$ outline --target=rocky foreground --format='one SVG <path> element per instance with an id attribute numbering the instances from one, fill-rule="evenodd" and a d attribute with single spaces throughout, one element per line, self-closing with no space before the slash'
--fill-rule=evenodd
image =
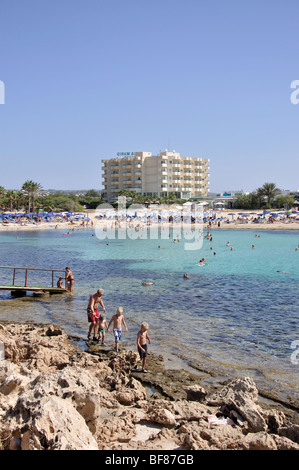
<path id="1" fill-rule="evenodd" d="M 138 362 L 137 352 L 125 351 L 100 356 L 79 350 L 60 327 L 52 325 L 40 326 L 28 324 L 0 324 L 0 339 L 5 345 L 5 360 L 0 361 L 0 449 L 23 450 L 211 450 L 219 449 L 253 450 L 299 450 L 299 425 L 288 420 L 283 412 L 272 409 L 263 409 L 258 403 L 258 391 L 252 379 L 247 377 L 234 380 L 210 395 L 194 381 L 181 381 L 179 388 L 186 398 L 168 399 L 155 394 L 150 397 L 142 384 L 131 371 Z"/>

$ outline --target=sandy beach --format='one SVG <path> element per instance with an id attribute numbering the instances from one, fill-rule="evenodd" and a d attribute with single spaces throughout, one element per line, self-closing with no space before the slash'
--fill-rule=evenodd
<path id="1" fill-rule="evenodd" d="M 203 225 L 204 229 L 215 230 L 245 230 L 299 230 L 299 213 L 295 212 L 290 215 L 280 215 L 273 217 L 270 212 L 266 214 L 261 211 L 257 211 L 253 213 L 249 211 L 240 212 L 240 210 L 230 210 L 212 211 L 213 218 L 206 217 L 206 221 Z M 78 217 L 74 216 L 68 219 L 57 218 L 48 221 L 42 220 L 38 222 L 31 220 L 22 219 L 12 220 L 6 223 L 0 223 L 0 231 L 52 230 L 64 230 L 66 233 L 74 230 L 99 227 L 107 225 L 107 220 L 112 223 L 113 218 L 104 216 L 99 219 L 99 210 L 87 210 L 83 212 L 84 216 Z M 165 226 L 169 224 L 164 220 L 159 224 L 155 218 L 151 219 L 145 224 L 145 217 L 140 219 L 140 224 L 153 226 L 161 224 Z M 169 223 L 170 227 L 181 225 L 175 221 Z M 145 213 L 149 215 L 156 210 L 147 209 Z M 127 218 L 121 216 L 121 223 L 125 222 Z M 139 221 L 136 218 L 134 224 Z M 239 215 L 241 213 L 248 215 Z"/>

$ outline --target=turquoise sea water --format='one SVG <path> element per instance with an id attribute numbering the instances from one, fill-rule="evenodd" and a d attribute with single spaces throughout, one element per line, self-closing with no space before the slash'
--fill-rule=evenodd
<path id="1" fill-rule="evenodd" d="M 217 375 L 225 375 L 225 371 L 270 381 L 271 385 L 293 398 L 298 392 L 299 351 L 297 357 L 293 342 L 299 340 L 298 322 L 299 316 L 298 288 L 299 284 L 299 251 L 294 250 L 299 244 L 299 232 L 293 231 L 210 230 L 213 240 L 204 239 L 201 250 L 186 250 L 183 237 L 177 244 L 172 242 L 179 234 L 174 230 L 167 239 L 131 239 L 99 240 L 92 229 L 82 229 L 65 236 L 60 229 L 31 232 L 6 232 L 0 234 L 0 266 L 21 266 L 63 269 L 70 265 L 75 278 L 74 294 L 56 295 L 43 299 L 28 297 L 14 300 L 7 292 L 0 292 L 0 320 L 51 322 L 63 325 L 68 333 L 85 337 L 88 329 L 86 311 L 89 295 L 100 287 L 105 290 L 104 299 L 108 321 L 119 305 L 123 306 L 129 333 L 123 332 L 122 342 L 127 347 L 135 348 L 137 331 L 142 320 L 149 323 L 152 350 L 171 357 L 173 363 L 177 357 L 187 362 L 194 361 L 205 369 L 207 364 L 215 369 Z M 29 279 L 34 285 L 49 284 L 50 280 L 39 273 L 35 279 L 31 273 Z M 12 272 L 0 270 L 0 283 L 11 283 Z M 203 257 L 207 258 L 205 266 L 198 266 L 197 262 Z M 141 281 L 154 282 L 153 286 L 142 286 Z M 25 276 L 18 271 L 18 279 L 22 282 Z M 109 344 L 113 345 L 112 335 L 106 337 Z M 182 278 L 185 271 L 190 279 Z"/>

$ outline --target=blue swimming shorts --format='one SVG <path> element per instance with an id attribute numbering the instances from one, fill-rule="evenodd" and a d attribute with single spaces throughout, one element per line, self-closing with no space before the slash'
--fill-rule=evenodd
<path id="1" fill-rule="evenodd" d="M 115 342 L 119 342 L 121 338 L 121 334 L 122 330 L 120 329 L 118 329 L 114 328 L 113 331 L 115 339 Z"/>

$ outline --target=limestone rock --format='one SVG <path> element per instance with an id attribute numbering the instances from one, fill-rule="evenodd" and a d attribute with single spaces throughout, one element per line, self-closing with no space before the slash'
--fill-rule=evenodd
<path id="1" fill-rule="evenodd" d="M 194 401 L 204 401 L 207 395 L 207 394 L 206 390 L 202 387 L 198 385 L 194 385 L 183 388 L 187 394 L 187 400 Z"/>
<path id="2" fill-rule="evenodd" d="M 220 391 L 208 399 L 208 404 L 215 406 L 224 406 L 228 409 L 236 411 L 238 413 L 248 422 L 249 430 L 256 432 L 265 431 L 267 427 L 267 425 L 260 408 L 257 404 L 258 396 L 258 390 L 253 380 L 248 377 L 244 377 L 246 378 L 233 380 Z"/>
<path id="3" fill-rule="evenodd" d="M 286 424 L 288 425 L 281 426 L 278 430 L 278 435 L 286 437 L 299 444 L 299 426 L 294 424 Z"/>
<path id="4" fill-rule="evenodd" d="M 282 412 L 262 408 L 258 403 L 258 390 L 253 380 L 247 377 L 232 381 L 210 397 L 197 383 L 194 376 L 188 383 L 188 377 L 178 373 L 177 387 L 179 391 L 171 400 L 159 396 L 149 397 L 137 374 L 131 375 L 131 370 L 137 362 L 138 357 L 135 351 L 122 351 L 116 355 L 112 350 L 98 356 L 76 349 L 61 328 L 54 325 L 43 326 L 10 324 L 0 327 L 0 340 L 5 343 L 6 359 L 0 362 L 0 449 L 21 450 L 87 450 L 92 449 L 115 450 L 220 450 L 299 450 L 299 426 L 288 421 Z M 224 416 L 232 419 L 216 422 L 211 427 L 210 416 Z M 160 369 L 159 386 L 163 391 L 163 371 Z M 171 381 L 175 383 L 175 374 L 171 374 Z M 146 374 L 146 382 L 150 381 L 150 374 Z M 186 390 L 187 398 L 181 398 Z"/>
<path id="5" fill-rule="evenodd" d="M 167 404 L 168 403 L 162 400 L 162 401 L 155 403 L 154 404 L 149 406 L 147 413 L 147 420 L 156 423 L 169 427 L 175 427 L 177 423 L 176 418 L 172 411 L 169 408 L 172 406 Z"/>

